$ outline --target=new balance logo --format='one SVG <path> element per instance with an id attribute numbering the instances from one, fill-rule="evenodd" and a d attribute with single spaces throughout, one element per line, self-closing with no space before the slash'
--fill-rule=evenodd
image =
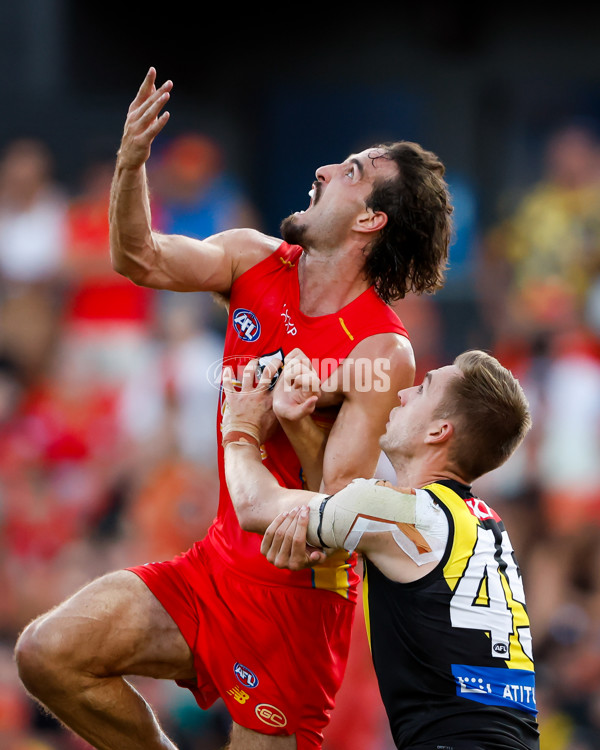
<path id="1" fill-rule="evenodd" d="M 247 693 L 237 686 L 234 686 L 233 688 L 227 691 L 227 694 L 232 696 L 235 700 L 241 704 L 244 704 L 251 697 Z"/>

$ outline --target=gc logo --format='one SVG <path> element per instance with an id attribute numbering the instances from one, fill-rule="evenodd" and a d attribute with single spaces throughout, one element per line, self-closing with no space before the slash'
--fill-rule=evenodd
<path id="1" fill-rule="evenodd" d="M 280 728 L 286 726 L 287 722 L 287 719 L 282 711 L 269 704 L 259 704 L 255 709 L 255 713 L 260 720 L 267 725 Z"/>

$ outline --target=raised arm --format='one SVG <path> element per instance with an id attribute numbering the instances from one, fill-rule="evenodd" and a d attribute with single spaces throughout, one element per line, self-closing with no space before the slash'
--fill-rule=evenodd
<path id="1" fill-rule="evenodd" d="M 235 278 L 275 249 L 280 242 L 251 229 L 240 229 L 228 231 L 201 241 L 179 235 L 163 235 L 153 229 L 149 190 L 145 165 L 150 156 L 152 144 L 169 119 L 169 111 L 162 111 L 169 99 L 173 85 L 170 80 L 156 88 L 156 70 L 151 67 L 129 108 L 117 157 L 112 185 L 109 210 L 111 259 L 114 270 L 141 286 L 178 291 L 211 291 L 227 294 Z"/>

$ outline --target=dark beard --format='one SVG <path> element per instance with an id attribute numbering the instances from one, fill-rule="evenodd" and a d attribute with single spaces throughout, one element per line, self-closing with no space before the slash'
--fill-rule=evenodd
<path id="1" fill-rule="evenodd" d="M 306 239 L 306 225 L 302 223 L 297 215 L 292 214 L 282 221 L 280 227 L 281 236 L 284 241 L 291 245 L 298 245 L 304 247 Z"/>

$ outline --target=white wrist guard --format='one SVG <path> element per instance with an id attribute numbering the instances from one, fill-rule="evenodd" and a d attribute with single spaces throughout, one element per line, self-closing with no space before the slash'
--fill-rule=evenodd
<path id="1" fill-rule="evenodd" d="M 307 540 L 313 546 L 354 551 L 364 533 L 390 531 L 397 544 L 419 565 L 442 556 L 448 536 L 448 522 L 444 513 L 426 491 L 413 489 L 399 490 L 372 480 L 356 479 L 339 492 L 331 496 L 314 497 L 309 504 L 310 513 Z"/>

